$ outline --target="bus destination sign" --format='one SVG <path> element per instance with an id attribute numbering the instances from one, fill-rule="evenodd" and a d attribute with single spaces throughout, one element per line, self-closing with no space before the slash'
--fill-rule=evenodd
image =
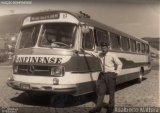
<path id="1" fill-rule="evenodd" d="M 59 19 L 59 13 L 51 13 L 53 14 L 49 14 L 39 15 L 35 15 L 31 16 L 31 21 L 37 21 L 44 20 L 55 19 Z"/>

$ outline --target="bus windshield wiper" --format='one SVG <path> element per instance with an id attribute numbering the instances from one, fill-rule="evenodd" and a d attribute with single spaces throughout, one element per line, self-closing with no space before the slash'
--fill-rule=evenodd
<path id="1" fill-rule="evenodd" d="M 62 42 L 52 42 L 51 44 L 51 48 L 63 46 L 67 47 L 71 47 L 70 46 Z"/>

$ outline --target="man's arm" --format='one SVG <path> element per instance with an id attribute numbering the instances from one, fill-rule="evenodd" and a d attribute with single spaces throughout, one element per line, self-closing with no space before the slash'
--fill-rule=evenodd
<path id="1" fill-rule="evenodd" d="M 114 61 L 116 63 L 117 67 L 116 73 L 119 74 L 122 69 L 122 63 L 117 56 L 113 55 Z"/>

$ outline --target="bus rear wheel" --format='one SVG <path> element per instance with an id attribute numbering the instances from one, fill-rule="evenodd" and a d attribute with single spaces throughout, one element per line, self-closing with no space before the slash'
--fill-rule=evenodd
<path id="1" fill-rule="evenodd" d="M 138 77 L 138 83 L 141 83 L 143 79 L 144 73 L 143 74 L 143 69 L 140 69 Z"/>

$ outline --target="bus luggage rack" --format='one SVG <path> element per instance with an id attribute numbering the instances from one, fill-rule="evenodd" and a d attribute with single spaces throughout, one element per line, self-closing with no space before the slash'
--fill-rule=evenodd
<path id="1" fill-rule="evenodd" d="M 33 75 L 46 76 L 50 76 L 51 74 L 51 67 L 47 66 L 42 66 L 28 65 L 18 65 L 18 72 L 15 74 L 29 75 Z"/>

